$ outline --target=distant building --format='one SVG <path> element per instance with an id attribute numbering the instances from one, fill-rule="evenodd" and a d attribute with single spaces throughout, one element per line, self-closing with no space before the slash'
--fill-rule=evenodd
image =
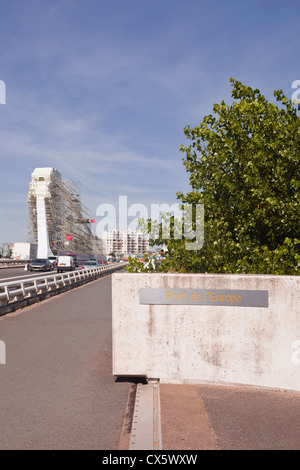
<path id="1" fill-rule="evenodd" d="M 116 230 L 107 230 L 103 232 L 103 245 L 106 255 L 113 252 L 117 255 L 132 254 L 142 254 L 149 251 L 149 239 L 148 235 L 140 231 L 122 230 Z"/>
<path id="2" fill-rule="evenodd" d="M 0 257 L 7 258 L 11 258 L 13 244 L 11 243 L 3 243 L 1 247 L 0 245 Z"/>

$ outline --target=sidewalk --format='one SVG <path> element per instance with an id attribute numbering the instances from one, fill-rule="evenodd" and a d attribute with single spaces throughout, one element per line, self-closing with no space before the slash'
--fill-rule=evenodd
<path id="1" fill-rule="evenodd" d="M 160 384 L 162 448 L 166 450 L 300 450 L 300 393 L 275 390 L 269 390 L 244 387 L 201 385 L 178 385 Z"/>
<path id="2" fill-rule="evenodd" d="M 125 424 L 127 428 L 127 441 L 124 433 L 120 449 L 139 450 L 135 447 L 130 446 L 130 440 L 134 434 L 138 435 L 142 450 L 148 449 L 172 451 L 213 450 L 300 450 L 300 392 L 263 389 L 243 386 L 211 385 L 179 385 L 159 383 L 159 411 L 160 443 L 157 442 L 157 405 L 155 399 L 157 385 L 153 385 L 153 400 L 149 391 L 150 385 L 138 385 L 136 397 L 131 387 L 130 405 L 127 410 Z M 141 392 L 145 393 L 146 400 Z"/>

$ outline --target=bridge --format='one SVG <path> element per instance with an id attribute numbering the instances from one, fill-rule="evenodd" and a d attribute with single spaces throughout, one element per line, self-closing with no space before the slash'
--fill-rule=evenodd
<path id="1" fill-rule="evenodd" d="M 224 351 L 228 353 L 230 336 L 210 334 L 208 326 L 215 324 L 212 317 L 216 316 L 218 329 L 222 326 L 219 313 L 223 307 L 209 310 L 208 323 L 202 330 L 201 336 L 196 331 L 201 317 L 198 311 L 182 305 L 178 311 L 169 305 L 155 309 L 154 304 L 145 308 L 144 302 L 135 303 L 141 288 L 149 287 L 147 278 L 145 285 L 128 274 L 113 274 L 123 270 L 124 263 L 85 271 L 77 267 L 75 272 L 59 274 L 31 274 L 16 264 L 9 266 L 3 262 L 0 272 L 0 413 L 1 419 L 0 450 L 36 449 L 99 450 L 107 451 L 136 450 L 149 450 L 152 458 L 156 450 L 261 449 L 281 449 L 298 450 L 300 445 L 300 398 L 297 378 L 298 352 L 289 348 L 299 345 L 293 327 L 290 347 L 287 340 L 287 318 L 292 317 L 279 296 L 278 289 L 272 290 L 272 280 L 266 286 L 269 290 L 273 321 L 268 323 L 271 332 L 276 320 L 283 319 L 285 339 L 279 334 L 273 336 L 285 353 L 286 368 L 278 367 L 280 374 L 279 379 L 292 370 L 293 387 L 289 390 L 258 389 L 254 387 L 211 384 L 208 378 L 198 385 L 158 383 L 160 375 L 142 375 L 147 365 L 157 371 L 162 367 L 164 360 L 168 361 L 167 373 L 175 363 L 178 375 L 181 366 L 184 373 L 192 355 L 186 353 L 194 340 L 198 342 L 193 352 L 199 355 L 203 330 L 211 342 L 224 338 L 227 342 Z M 40 246 L 49 249 L 51 228 L 46 231 L 45 226 L 51 206 L 49 197 L 43 196 L 43 205 L 36 204 L 36 226 L 44 243 Z M 231 369 L 222 365 L 222 354 L 209 358 L 209 346 L 204 342 L 202 356 L 195 361 L 195 368 L 203 379 L 203 368 L 199 367 L 201 360 L 219 367 L 223 373 Z M 248 310 L 238 316 L 238 323 L 252 321 L 249 331 L 266 332 L 261 326 L 263 316 L 260 310 L 259 322 Z M 286 282 L 290 290 L 282 288 L 291 301 L 297 297 L 297 280 L 282 277 L 281 282 Z M 125 371 L 128 361 L 139 376 L 117 376 L 113 367 L 115 355 L 118 360 L 116 365 Z M 256 355 L 261 367 L 254 372 L 263 377 L 265 364 L 269 373 L 271 362 L 263 361 L 262 352 Z M 265 335 L 265 340 L 256 343 L 274 354 L 272 335 Z M 170 354 L 163 353 L 158 362 L 159 347 L 169 345 L 167 339 L 176 340 Z M 177 346 L 185 334 L 189 341 L 180 354 Z M 182 307 L 186 310 L 180 329 L 176 327 Z M 249 350 L 243 360 L 252 367 Z M 166 279 L 153 278 L 153 284 L 161 281 L 166 288 Z M 174 283 L 181 276 L 176 275 L 168 284 Z M 227 317 L 223 311 L 223 326 Z M 159 463 L 159 458 L 148 463 Z M 237 367 L 237 354 L 234 358 Z"/>
<path id="2" fill-rule="evenodd" d="M 135 389 L 131 381 L 116 380 L 112 374 L 112 333 L 111 276 L 113 272 L 124 269 L 125 263 L 88 269 L 77 268 L 73 272 L 55 273 L 33 273 L 26 270 L 26 260 L 0 259 L 0 411 L 1 421 L 0 450 L 37 449 L 129 449 L 129 431 L 126 423 L 127 403 L 132 401 Z M 44 258 L 67 251 L 77 253 L 80 257 L 99 253 L 99 240 L 92 234 L 90 213 L 81 201 L 79 185 L 65 178 L 55 168 L 36 168 L 32 174 L 28 193 L 30 236 L 30 242 L 37 245 L 37 257 Z"/>
<path id="3" fill-rule="evenodd" d="M 32 273 L 24 269 L 27 261 L 2 259 L 0 263 L 0 412 L 1 418 L 0 449 L 113 449 L 119 449 L 121 441 L 128 447 L 128 433 L 123 431 L 127 400 L 132 395 L 131 382 L 116 381 L 112 374 L 111 359 L 112 354 L 111 291 L 111 273 L 124 268 L 125 264 L 103 266 L 84 270 L 80 267 L 71 272 Z M 28 191 L 30 242 L 37 244 L 37 257 L 44 258 L 67 251 L 90 256 L 99 253 L 98 239 L 91 232 L 91 218 L 88 210 L 81 202 L 79 185 L 64 177 L 55 168 L 36 168 L 32 173 Z"/>

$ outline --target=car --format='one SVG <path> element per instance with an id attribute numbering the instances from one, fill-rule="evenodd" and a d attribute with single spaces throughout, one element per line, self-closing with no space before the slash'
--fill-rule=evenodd
<path id="1" fill-rule="evenodd" d="M 95 261 L 93 260 L 88 260 L 90 261 L 86 261 L 82 266 L 82 269 L 88 269 L 98 267 L 100 266 L 96 260 Z"/>
<path id="2" fill-rule="evenodd" d="M 59 273 L 65 271 L 74 271 L 76 267 L 75 260 L 74 262 L 74 257 L 69 255 L 64 255 L 66 256 L 59 256 L 57 262 L 57 272 Z"/>
<path id="3" fill-rule="evenodd" d="M 49 256 L 48 258 L 52 264 L 54 269 L 55 266 L 56 268 L 57 260 L 57 256 Z"/>
<path id="4" fill-rule="evenodd" d="M 48 258 L 37 258 L 29 264 L 29 270 L 32 271 L 52 271 L 54 268 L 54 266 Z"/>

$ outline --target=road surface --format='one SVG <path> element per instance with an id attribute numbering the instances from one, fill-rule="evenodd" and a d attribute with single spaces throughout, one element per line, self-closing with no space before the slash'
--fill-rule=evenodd
<path id="1" fill-rule="evenodd" d="M 111 352 L 111 276 L 106 276 L 76 289 L 7 315 L 0 317 L 0 340 L 4 342 L 6 347 L 6 364 L 0 364 L 0 450 L 11 449 L 88 449 L 113 450 L 118 448 L 128 394 L 129 384 L 115 381 L 112 375 Z"/>
<path id="2" fill-rule="evenodd" d="M 0 283 L 20 280 L 21 278 L 25 278 L 30 279 L 34 277 L 44 277 L 48 275 L 51 276 L 57 274 L 58 274 L 55 268 L 53 271 L 30 271 L 20 267 L 9 268 L 5 268 L 1 267 L 0 270 Z M 76 268 L 76 270 L 82 269 L 80 268 Z"/>

